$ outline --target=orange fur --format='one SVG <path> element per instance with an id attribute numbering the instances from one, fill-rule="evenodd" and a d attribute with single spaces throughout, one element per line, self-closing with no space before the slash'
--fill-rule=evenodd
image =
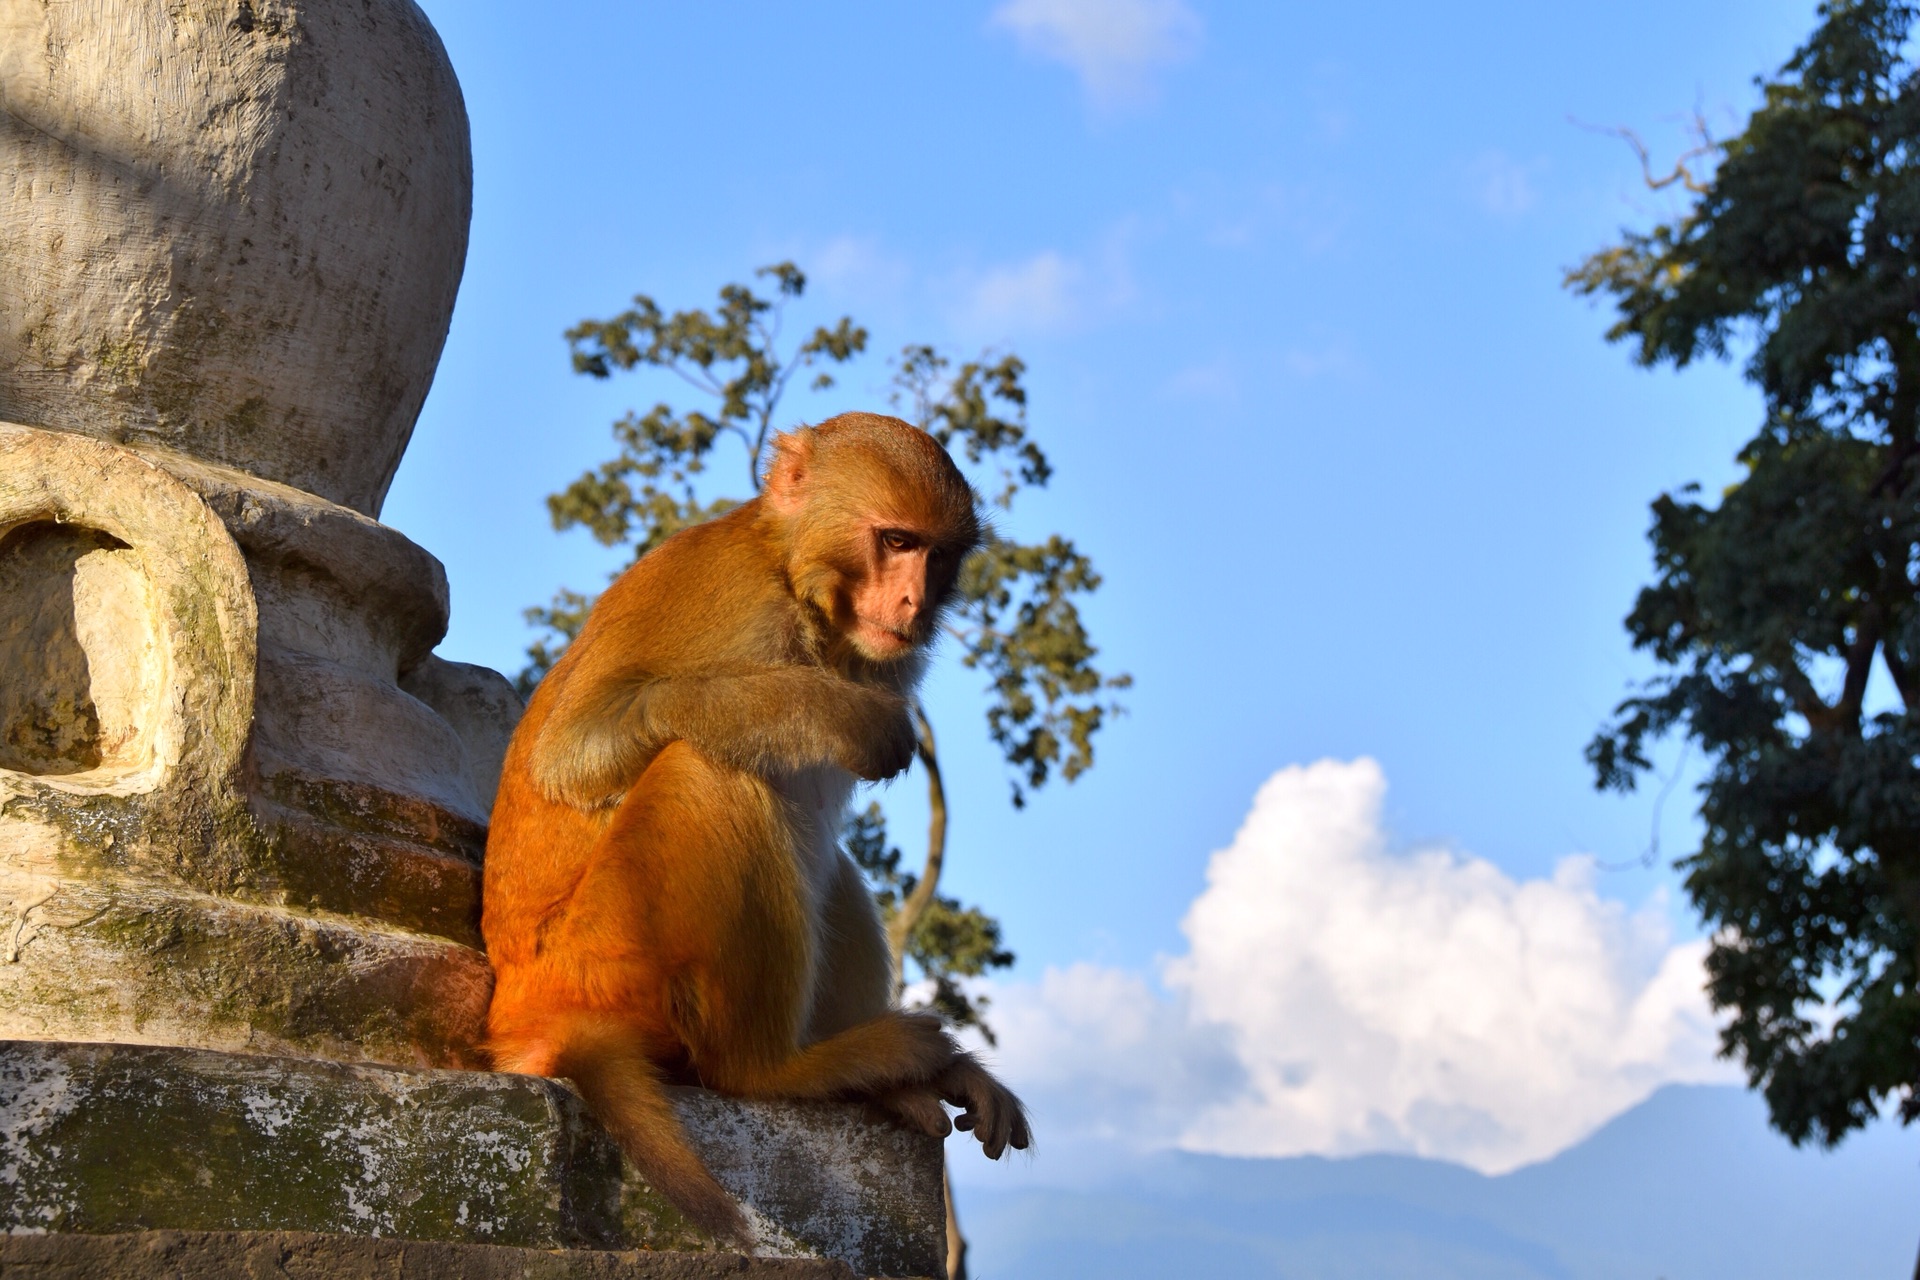
<path id="1" fill-rule="evenodd" d="M 661 1087 L 678 1080 L 741 1096 L 871 1098 L 908 1123 L 944 1135 L 949 1125 L 937 1099 L 954 1102 L 991 1157 L 1029 1142 L 1020 1102 L 952 1041 L 935 1018 L 890 1007 L 888 955 L 872 900 L 834 837 L 853 777 L 882 778 L 907 767 L 914 744 L 905 704 L 960 561 L 981 536 L 973 496 L 940 446 L 908 424 L 872 415 L 847 415 L 779 439 L 765 496 L 667 541 L 610 586 L 576 641 L 537 689 L 507 754 L 488 844 L 482 926 L 496 975 L 488 1038 L 498 1068 L 569 1077 L 640 1168 L 699 1224 L 744 1243 L 745 1220 L 690 1149 Z"/>

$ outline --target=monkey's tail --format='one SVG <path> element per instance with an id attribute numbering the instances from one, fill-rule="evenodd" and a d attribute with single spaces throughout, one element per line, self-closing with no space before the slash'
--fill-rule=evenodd
<path id="1" fill-rule="evenodd" d="M 751 1252 L 753 1234 L 739 1205 L 710 1174 L 690 1144 L 668 1098 L 659 1073 L 639 1036 L 616 1020 L 579 1015 L 563 1022 L 554 1041 L 552 1074 L 571 1080 L 596 1116 L 649 1183 L 695 1223 L 719 1239 Z"/>

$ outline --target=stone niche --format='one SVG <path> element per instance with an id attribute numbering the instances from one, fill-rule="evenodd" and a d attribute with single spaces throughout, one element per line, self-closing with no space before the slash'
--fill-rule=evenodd
<path id="1" fill-rule="evenodd" d="M 410 0 L 0 0 L 0 1164 L 0 1265 L 100 1275 L 149 1257 L 157 1273 L 252 1274 L 297 1235 L 321 1274 L 455 1275 L 929 1274 L 943 1270 L 939 1144 L 840 1108 L 748 1107 L 689 1090 L 676 1101 L 696 1143 L 757 1226 L 762 1254 L 813 1260 L 793 1267 L 674 1270 L 669 1254 L 608 1251 L 712 1249 L 639 1179 L 566 1089 L 554 1082 L 474 1073 L 491 979 L 477 929 L 486 822 L 519 701 L 501 674 L 437 657 L 450 606 L 442 565 L 378 518 L 444 343 L 466 249 L 472 173 L 464 105 L 444 48 Z M 374 1254 L 373 1236 L 436 1240 L 455 1253 Z"/>
<path id="2" fill-rule="evenodd" d="M 42 520 L 17 524 L 0 539 L 0 669 L 13 675 L 0 689 L 0 768 L 24 774 L 113 777 L 136 773 L 154 759 L 150 732 L 166 680 L 155 626 L 153 594 L 137 553 L 106 531 Z"/>

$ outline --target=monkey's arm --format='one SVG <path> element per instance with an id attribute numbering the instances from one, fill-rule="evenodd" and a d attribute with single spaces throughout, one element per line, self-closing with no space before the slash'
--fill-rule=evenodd
<path id="1" fill-rule="evenodd" d="M 833 763 L 869 781 L 889 777 L 908 767 L 916 745 L 904 698 L 896 692 L 855 682 L 813 666 L 781 666 L 740 673 L 714 673 L 605 680 L 579 697 L 563 691 L 535 744 L 531 764 L 535 782 L 552 797 L 580 807 L 602 806 L 626 791 L 666 742 L 683 739 L 710 758 L 740 770 L 767 773 Z"/>

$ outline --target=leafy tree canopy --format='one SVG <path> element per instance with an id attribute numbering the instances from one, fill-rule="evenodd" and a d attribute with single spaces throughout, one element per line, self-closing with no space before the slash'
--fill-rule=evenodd
<path id="1" fill-rule="evenodd" d="M 1701 849 L 1681 861 L 1688 893 L 1715 930 L 1708 965 L 1710 998 L 1731 1016 L 1722 1041 L 1766 1096 L 1774 1124 L 1794 1141 L 1836 1142 L 1894 1098 L 1909 1123 L 1920 1114 L 1920 604 L 1920 155 L 1920 81 L 1906 52 L 1913 7 L 1895 0 L 1828 0 L 1809 39 L 1775 77 L 1761 81 L 1763 101 L 1737 137 L 1707 144 L 1711 173 L 1682 172 L 1693 198 L 1682 215 L 1594 255 L 1568 275 L 1574 290 L 1611 299 L 1619 317 L 1609 332 L 1648 365 L 1749 351 L 1744 371 L 1765 397 L 1765 420 L 1740 455 L 1745 474 L 1714 502 L 1693 486 L 1655 501 L 1650 533 L 1656 573 L 1625 622 L 1633 640 L 1663 671 L 1625 700 L 1587 748 L 1600 785 L 1626 790 L 1648 769 L 1651 744 L 1676 731 L 1705 752 Z"/>

